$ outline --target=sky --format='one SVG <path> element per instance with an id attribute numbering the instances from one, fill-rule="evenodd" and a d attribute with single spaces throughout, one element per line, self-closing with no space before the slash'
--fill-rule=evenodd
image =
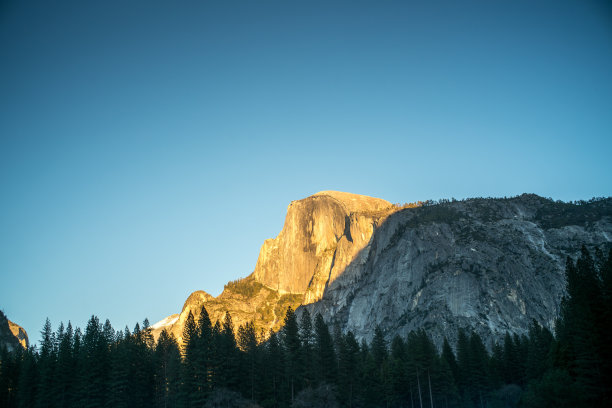
<path id="1" fill-rule="evenodd" d="M 280 233 L 288 204 L 322 190 L 337 190 L 379 197 L 397 204 L 425 199 L 512 196 L 527 192 L 565 201 L 612 195 L 612 7 L 605 1 L 239 1 L 5 1 L 0 4 L 0 308 L 36 341 L 47 316 L 55 329 L 61 320 L 83 328 L 92 313 L 119 329 L 147 318 L 153 323 L 180 310 L 190 292 L 201 289 L 218 296 L 226 282 L 252 273 L 262 242 Z"/>

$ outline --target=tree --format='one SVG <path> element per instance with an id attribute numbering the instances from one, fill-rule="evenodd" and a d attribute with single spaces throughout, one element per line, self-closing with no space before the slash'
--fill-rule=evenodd
<path id="1" fill-rule="evenodd" d="M 39 381 L 37 391 L 36 407 L 42 408 L 55 406 L 56 398 L 56 381 L 55 373 L 57 353 L 55 332 L 54 334 L 49 318 L 47 318 L 41 334 L 41 351 L 39 357 L 38 367 L 39 375 Z M 61 325 L 61 332 L 63 335 L 63 325 Z"/>
<path id="2" fill-rule="evenodd" d="M 353 333 L 350 331 L 340 340 L 338 347 L 338 367 L 339 365 L 338 375 L 339 395 L 344 403 L 350 408 L 354 406 L 357 398 L 357 390 L 359 378 L 359 355 L 360 349 Z"/>
<path id="3" fill-rule="evenodd" d="M 292 403 L 297 392 L 301 387 L 302 362 L 301 359 L 301 345 L 297 320 L 294 312 L 292 308 L 288 306 L 284 321 L 284 325 L 281 332 L 285 354 L 285 365 L 287 377 L 289 383 L 291 403 Z"/>
<path id="4" fill-rule="evenodd" d="M 206 398 L 210 391 L 210 376 L 212 372 L 212 363 L 211 359 L 213 346 L 212 335 L 212 326 L 209 315 L 205 306 L 202 306 L 200 312 L 197 324 L 197 334 L 194 343 L 193 357 L 195 365 L 193 373 L 195 377 L 194 402 L 195 406 L 202 406 Z"/>
<path id="5" fill-rule="evenodd" d="M 305 386 L 312 386 L 316 380 L 316 373 L 314 361 L 314 354 L 313 350 L 314 344 L 314 338 L 311 315 L 306 308 L 303 308 L 300 319 L 299 330 L 299 336 L 301 343 L 301 360 L 303 379 Z"/>
<path id="6" fill-rule="evenodd" d="M 335 384 L 337 377 L 337 361 L 332 339 L 327 325 L 324 321 L 320 313 L 318 313 L 315 318 L 315 360 L 318 368 L 317 373 L 317 378 L 319 383 Z"/>
<path id="7" fill-rule="evenodd" d="M 176 407 L 179 401 L 180 383 L 180 367 L 181 363 L 179 346 L 174 336 L 163 330 L 160 334 L 155 349 L 154 358 L 155 376 L 154 391 L 155 397 L 155 406 L 161 408 Z"/>
<path id="8" fill-rule="evenodd" d="M 255 391 L 256 377 L 258 358 L 258 344 L 253 321 L 247 322 L 244 326 L 240 326 L 238 332 L 238 344 L 243 356 L 242 361 L 242 367 L 240 371 L 242 375 L 243 379 L 240 384 L 242 393 L 249 396 L 251 401 L 255 401 Z"/>
<path id="9" fill-rule="evenodd" d="M 183 336 L 182 352 L 183 360 L 181 373 L 182 385 L 181 399 L 185 407 L 196 406 L 191 402 L 198 399 L 198 389 L 197 366 L 198 360 L 197 349 L 198 331 L 192 311 L 189 311 L 183 330 Z"/>

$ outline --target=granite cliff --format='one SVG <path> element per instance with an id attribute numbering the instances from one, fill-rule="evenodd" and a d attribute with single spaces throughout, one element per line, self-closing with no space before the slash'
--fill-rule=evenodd
<path id="1" fill-rule="evenodd" d="M 10 321 L 2 311 L 0 311 L 0 348 L 5 347 L 11 352 L 19 347 L 28 348 L 29 344 L 27 333 L 22 327 L 17 324 Z"/>
<path id="2" fill-rule="evenodd" d="M 228 310 L 236 327 L 253 319 L 257 329 L 266 332 L 279 329 L 288 306 L 295 308 L 302 304 L 311 303 L 320 299 L 328 285 L 340 276 L 349 264 L 359 262 L 358 258 L 370 241 L 374 231 L 395 208 L 385 200 L 360 195 L 331 191 L 323 191 L 307 198 L 290 203 L 282 230 L 275 239 L 268 239 L 263 244 L 253 273 L 246 278 L 228 283 L 221 294 L 216 298 L 203 291 L 193 292 L 186 301 L 180 314 L 171 316 L 153 325 L 153 333 L 156 337 L 163 329 L 169 329 L 180 341 L 183 325 L 190 311 L 197 318 L 203 304 L 207 309 L 213 322 L 222 319 Z"/>
<path id="3" fill-rule="evenodd" d="M 187 300 L 180 314 L 171 316 L 153 326 L 155 336 L 165 327 L 180 338 L 184 322 L 190 311 L 197 316 L 202 305 L 206 307 L 213 321 L 221 319 L 229 311 L 236 326 L 253 319 L 257 328 L 264 331 L 279 329 L 287 306 L 322 314 L 325 320 L 345 331 L 351 330 L 360 338 L 370 339 L 377 324 L 388 337 L 424 327 L 439 344 L 444 336 L 454 339 L 458 327 L 474 329 L 486 339 L 498 339 L 507 331 L 522 334 L 533 319 L 552 328 L 564 289 L 564 265 L 567 256 L 575 257 L 583 243 L 593 248 L 609 247 L 612 241 L 612 198 L 577 204 L 557 202 L 528 194 L 508 199 L 480 199 L 435 203 L 406 208 L 394 206 L 384 200 L 352 194 L 327 191 L 290 203 L 283 229 L 277 238 L 264 241 L 254 272 L 245 279 L 228 283 L 222 294 L 215 298 L 202 291 L 194 292 Z"/>

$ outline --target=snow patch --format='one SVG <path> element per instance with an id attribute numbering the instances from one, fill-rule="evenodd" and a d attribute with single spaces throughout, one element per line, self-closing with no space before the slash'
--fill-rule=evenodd
<path id="1" fill-rule="evenodd" d="M 157 329 L 161 329 L 172 325 L 177 322 L 177 321 L 179 317 L 178 313 L 173 315 L 169 316 L 158 322 L 152 325 L 151 328 L 156 330 Z"/>

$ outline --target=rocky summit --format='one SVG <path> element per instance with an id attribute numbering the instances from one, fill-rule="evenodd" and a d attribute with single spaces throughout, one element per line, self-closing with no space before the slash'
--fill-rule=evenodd
<path id="1" fill-rule="evenodd" d="M 287 306 L 322 314 L 325 320 L 345 332 L 351 330 L 358 338 L 371 339 L 376 325 L 380 327 L 388 338 L 424 327 L 438 344 L 446 337 L 454 341 L 459 326 L 477 332 L 487 341 L 501 338 L 507 332 L 524 334 L 533 320 L 552 329 L 564 290 L 564 270 L 567 257 L 576 257 L 583 243 L 592 249 L 608 249 L 612 244 L 612 198 L 576 203 L 565 203 L 528 194 L 512 198 L 455 200 L 399 206 L 377 198 L 332 191 L 324 191 L 290 204 L 282 231 L 277 237 L 264 241 L 253 273 L 246 278 L 228 283 L 217 298 L 197 290 L 186 301 L 180 314 L 171 316 L 154 325 L 154 336 L 167 328 L 180 340 L 184 322 L 191 311 L 197 319 L 201 307 L 205 306 L 213 322 L 221 319 L 229 311 L 236 327 L 252 320 L 263 333 L 280 329 Z"/>

